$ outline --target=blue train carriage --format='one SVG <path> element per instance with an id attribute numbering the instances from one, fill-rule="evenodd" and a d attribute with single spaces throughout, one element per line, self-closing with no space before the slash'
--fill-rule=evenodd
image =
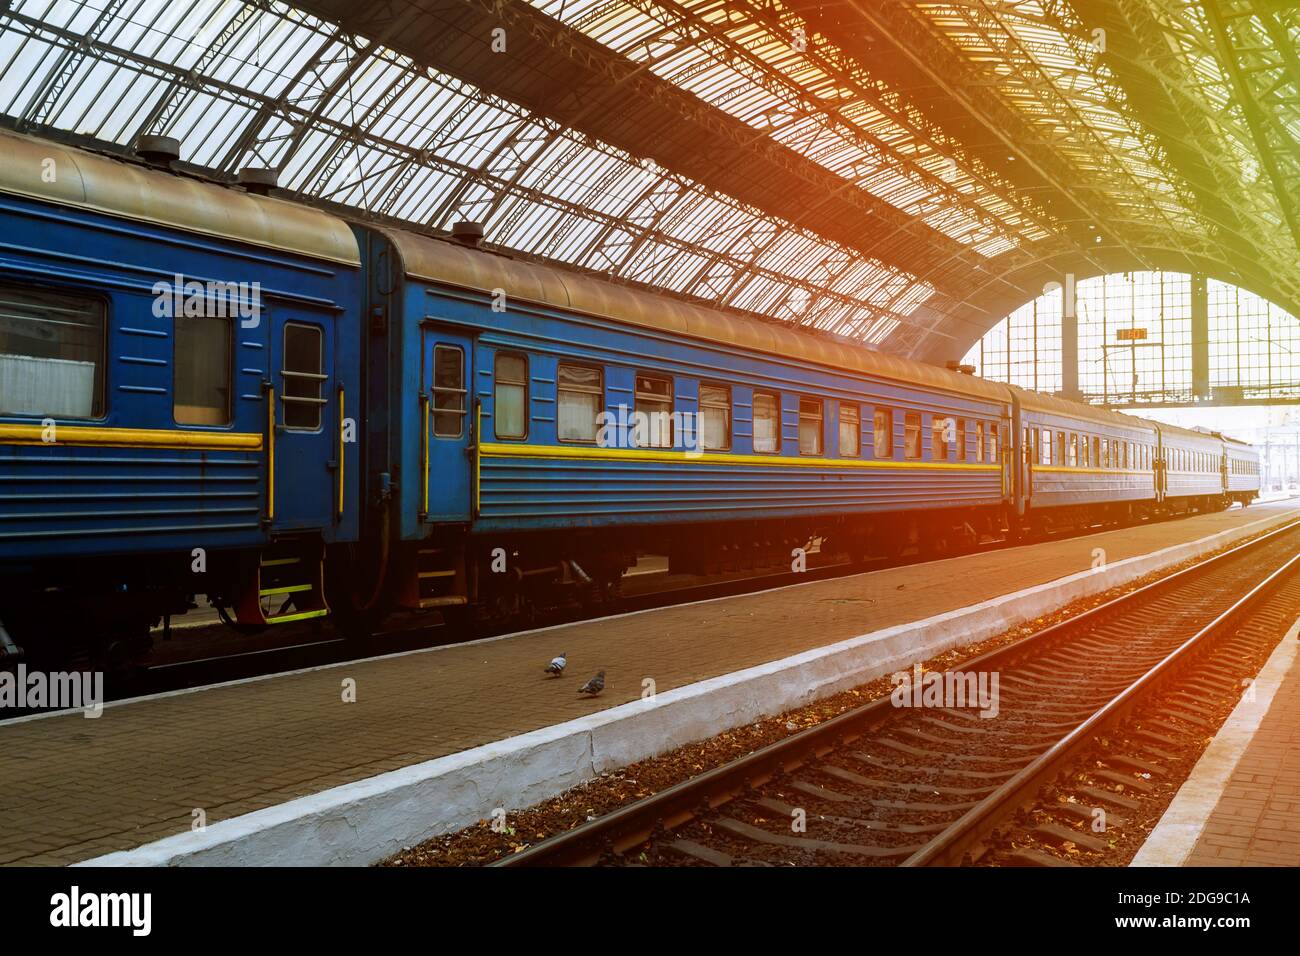
<path id="1" fill-rule="evenodd" d="M 1100 523 L 1125 523 L 1152 515 L 1158 502 L 1155 465 L 1159 438 L 1154 425 L 1137 418 L 1039 393 L 1013 387 L 1020 403 L 1021 483 L 1025 496 L 1023 511 L 1027 529 L 1032 533 L 1048 533 L 1070 527 L 1087 527 Z"/>
<path id="2" fill-rule="evenodd" d="M 1161 423 L 1157 425 L 1160 438 L 1158 493 L 1164 509 L 1169 514 L 1183 514 L 1222 510 L 1233 502 L 1227 492 L 1223 468 L 1224 441 L 1219 434 L 1203 429 L 1187 429 Z"/>
<path id="3" fill-rule="evenodd" d="M 376 476 L 366 532 L 390 544 L 357 567 L 369 607 L 384 598 L 407 608 L 486 606 L 492 614 L 517 614 L 531 603 L 569 588 L 599 597 L 610 593 L 639 552 L 668 553 L 673 571 L 792 563 L 792 552 L 817 537 L 858 550 L 896 551 L 906 539 L 936 546 L 1003 527 L 1011 482 L 1003 466 L 1009 394 L 999 385 L 874 352 L 852 343 L 699 307 L 449 241 L 358 227 L 370 271 L 371 369 L 383 369 L 388 383 L 371 380 L 370 398 L 392 397 L 387 413 L 372 415 L 369 469 Z"/>
<path id="4" fill-rule="evenodd" d="M 1238 502 L 1245 508 L 1259 495 L 1261 488 L 1261 475 L 1259 450 L 1250 445 L 1227 436 L 1222 436 L 1223 444 L 1223 460 L 1224 480 L 1227 496 L 1231 501 Z"/>
<path id="5" fill-rule="evenodd" d="M 301 206 L 180 175 L 155 166 L 0 131 L 0 618 L 7 650 L 26 642 L 30 653 L 131 655 L 147 645 L 150 625 L 191 606 L 191 596 L 202 592 L 235 608 L 240 622 L 255 624 L 327 614 L 322 588 L 323 550 L 357 538 L 355 446 L 344 444 L 344 424 L 359 383 L 356 307 L 360 287 L 358 246 L 345 223 Z"/>

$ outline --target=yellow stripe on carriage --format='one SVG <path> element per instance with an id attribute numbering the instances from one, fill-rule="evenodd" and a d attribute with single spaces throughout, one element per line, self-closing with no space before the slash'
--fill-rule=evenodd
<path id="1" fill-rule="evenodd" d="M 1113 475 L 1128 475 L 1149 476 L 1155 473 L 1151 469 L 1143 470 L 1083 467 L 1079 466 L 1059 466 L 1031 465 L 1031 470 L 1035 472 L 1054 473 L 1071 473 Z"/>
<path id="2" fill-rule="evenodd" d="M 485 458 L 526 458 L 560 460 L 618 460 L 627 461 L 750 465 L 754 466 L 878 468 L 995 472 L 1000 470 L 1000 465 L 916 460 L 886 460 L 818 457 L 808 456 L 791 457 L 757 453 L 749 455 L 709 452 L 701 453 L 662 449 L 626 449 L 585 446 L 561 446 L 496 443 L 483 443 L 479 452 Z"/>
<path id="3" fill-rule="evenodd" d="M 62 425 L 47 426 L 37 425 L 0 424 L 0 445 L 61 445 L 115 447 L 135 447 L 165 449 L 261 451 L 264 438 L 259 434 L 157 429 L 141 429 Z M 53 441 L 44 440 L 52 432 Z"/>

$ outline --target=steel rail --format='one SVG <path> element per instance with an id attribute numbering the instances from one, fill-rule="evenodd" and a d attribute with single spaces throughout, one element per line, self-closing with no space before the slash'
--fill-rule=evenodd
<path id="1" fill-rule="evenodd" d="M 865 734 L 898 712 L 888 695 L 868 703 L 586 823 L 488 865 L 493 866 L 571 866 L 596 864 L 607 852 L 621 853 L 646 841 L 657 832 L 676 828 L 701 813 L 725 804 L 748 789 L 762 785 L 778 774 L 790 772 Z M 963 670 L 993 670 L 1029 655 L 1037 654 L 1081 629 L 1129 612 L 1188 582 L 1209 573 L 1300 528 L 1300 521 L 1292 521 L 1210 558 L 1203 560 L 1011 643 L 986 652 L 962 664 Z M 953 847 L 960 843 L 962 850 L 972 842 L 955 828 L 969 816 L 971 826 L 991 816 L 998 804 L 994 798 L 1019 780 L 1022 786 L 1030 768 L 1049 768 L 1068 739 L 1072 748 L 1089 736 L 1100 711 L 935 838 L 945 849 L 933 851 L 949 860 Z M 1246 601 L 1300 560 L 1298 555 L 1256 587 L 1120 695 L 1126 701 L 1141 691 L 1135 689 L 1168 666 L 1169 660 L 1198 641 L 1206 632 L 1246 606 Z M 930 862 L 928 846 L 904 861 L 912 866 Z M 1048 754 L 1057 754 L 1049 764 L 1044 762 Z"/>

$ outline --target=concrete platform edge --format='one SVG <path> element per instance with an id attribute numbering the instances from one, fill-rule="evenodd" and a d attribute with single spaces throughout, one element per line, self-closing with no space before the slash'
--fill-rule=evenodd
<path id="1" fill-rule="evenodd" d="M 1192 772 L 1129 865 L 1135 867 L 1174 867 L 1184 865 L 1193 852 L 1233 773 L 1271 707 L 1277 692 L 1300 656 L 1300 623 L 1298 619 L 1274 650 L 1255 679 L 1253 699 L 1244 695 L 1201 756 Z"/>
<path id="2" fill-rule="evenodd" d="M 1274 516 L 1150 554 L 1095 568 L 934 617 L 865 634 L 790 657 L 711 678 L 569 721 L 330 789 L 141 846 L 83 861 L 76 866 L 247 865 L 363 865 L 378 862 L 405 847 L 486 819 L 496 807 L 523 808 L 548 799 L 600 773 L 851 688 L 944 651 L 984 640 L 1078 599 L 1104 591 L 1203 554 L 1284 519 Z M 1088 537 L 1078 539 L 1083 554 L 1091 554 Z"/>

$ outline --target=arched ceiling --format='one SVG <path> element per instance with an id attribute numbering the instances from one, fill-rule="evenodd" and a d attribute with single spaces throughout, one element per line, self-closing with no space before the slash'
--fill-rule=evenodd
<path id="1" fill-rule="evenodd" d="M 306 198 L 442 231 L 462 217 L 484 222 L 488 242 L 519 253 L 865 341 L 879 348 L 933 361 L 960 357 L 987 328 L 1055 280 L 1145 268 L 1206 272 L 1300 311 L 1300 5 L 1280 0 L 1052 0 L 932 3 L 895 0 L 403 0 L 297 0 L 291 5 L 260 0 L 0 0 L 0 120 L 17 128 L 125 149 L 142 132 L 177 136 L 190 166 L 226 180 L 248 165 L 275 167 L 283 187 Z"/>

